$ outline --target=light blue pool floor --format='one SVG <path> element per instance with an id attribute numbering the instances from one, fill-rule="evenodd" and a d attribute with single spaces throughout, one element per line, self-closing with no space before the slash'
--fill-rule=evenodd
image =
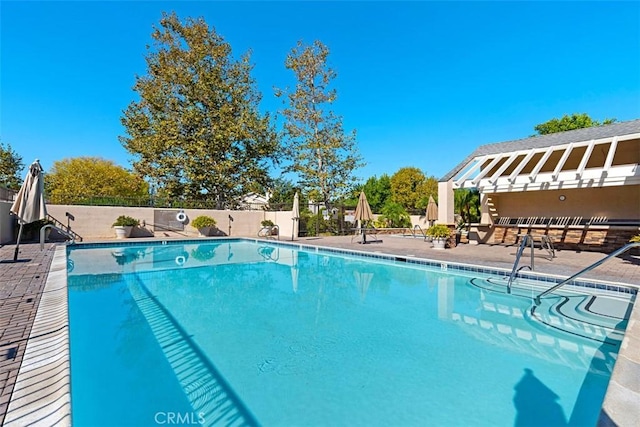
<path id="1" fill-rule="evenodd" d="M 374 263 L 333 255 L 302 252 L 272 260 L 235 264 L 230 256 L 225 264 L 145 271 L 144 262 L 128 273 L 105 276 L 70 275 L 70 298 L 73 418 L 76 424 L 152 425 L 168 413 L 190 414 L 210 424 L 319 425 L 430 425 L 595 424 L 630 306 L 629 295 L 590 296 L 567 293 L 544 300 L 532 319 L 530 314 L 532 289 L 524 283 L 508 296 L 498 278 L 478 278 L 383 262 Z M 155 267 L 163 265 L 159 251 L 153 259 Z"/>

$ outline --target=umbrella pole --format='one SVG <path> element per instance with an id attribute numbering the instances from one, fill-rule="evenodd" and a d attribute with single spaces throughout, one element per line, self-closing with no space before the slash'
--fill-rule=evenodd
<path id="1" fill-rule="evenodd" d="M 17 261 L 19 249 L 19 246 L 23 229 L 24 224 L 21 223 L 20 225 L 19 232 L 17 237 L 17 241 L 13 260 L 16 261 Z"/>

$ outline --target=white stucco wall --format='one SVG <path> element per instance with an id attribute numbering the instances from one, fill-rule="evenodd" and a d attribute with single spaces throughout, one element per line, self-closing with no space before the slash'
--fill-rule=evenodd
<path id="1" fill-rule="evenodd" d="M 7 244 L 13 241 L 15 217 L 9 214 L 11 206 L 11 202 L 0 201 L 0 244 Z"/>
<path id="2" fill-rule="evenodd" d="M 116 236 L 111 225 L 119 215 L 126 215 L 140 220 L 141 226 L 134 230 L 132 237 L 143 237 L 147 236 L 162 237 L 198 237 L 198 231 L 186 223 L 183 231 L 156 230 L 154 226 L 154 210 L 173 211 L 177 214 L 181 209 L 163 209 L 132 207 L 89 206 L 65 205 L 47 205 L 48 213 L 66 226 L 67 222 L 66 212 L 70 213 L 75 219 L 69 222 L 72 230 L 81 236 L 84 240 L 103 239 L 111 239 Z M 218 229 L 226 235 L 229 235 L 229 225 L 231 225 L 230 236 L 256 237 L 261 225 L 262 220 L 269 219 L 279 226 L 281 239 L 291 239 L 294 224 L 291 217 L 291 211 L 268 212 L 262 211 L 237 211 L 184 209 L 187 218 L 191 220 L 200 215 L 207 215 L 213 217 L 217 222 Z M 232 216 L 233 222 L 228 218 Z"/>

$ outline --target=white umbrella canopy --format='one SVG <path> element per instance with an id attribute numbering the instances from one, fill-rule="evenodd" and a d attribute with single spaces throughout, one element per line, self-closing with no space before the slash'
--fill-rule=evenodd
<path id="1" fill-rule="evenodd" d="M 19 191 L 13 204 L 9 211 L 16 216 L 20 225 L 14 257 L 14 262 L 17 258 L 22 231 L 24 225 L 46 218 L 47 214 L 44 198 L 44 187 L 43 170 L 37 158 L 30 166 L 22 186 Z"/>
<path id="2" fill-rule="evenodd" d="M 297 191 L 296 192 L 294 196 L 292 211 L 292 220 L 294 221 L 293 225 L 292 234 L 292 241 L 294 240 L 294 236 L 298 236 L 298 231 L 296 225 L 298 225 L 300 216 L 299 201 L 299 195 Z"/>

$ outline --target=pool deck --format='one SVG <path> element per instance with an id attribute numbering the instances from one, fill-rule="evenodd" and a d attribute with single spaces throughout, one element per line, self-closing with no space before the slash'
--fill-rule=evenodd
<path id="1" fill-rule="evenodd" d="M 54 259 L 56 244 L 48 243 L 42 252 L 39 244 L 24 244 L 20 246 L 19 263 L 7 262 L 13 259 L 14 245 L 0 246 L 0 425 L 10 425 L 12 420 L 7 417 L 9 402 L 13 400 L 12 406 L 29 408 L 29 400 L 37 399 L 38 393 L 31 394 L 28 389 L 33 383 L 44 358 L 56 357 L 68 343 L 68 336 L 48 341 L 48 333 L 66 329 L 66 310 L 50 315 L 60 300 L 60 277 L 51 285 L 51 276 L 67 276 L 64 259 Z M 435 250 L 424 240 L 385 235 L 379 237 L 382 241 L 360 244 L 349 236 L 304 238 L 294 241 L 299 244 L 335 248 L 478 265 L 509 270 L 513 267 L 517 246 L 463 244 L 453 249 Z M 600 425 L 635 425 L 635 421 L 640 418 L 640 304 L 635 305 L 605 399 Z M 605 254 L 589 252 L 558 251 L 552 260 L 545 250 L 534 250 L 535 272 L 566 277 L 603 258 Z M 608 260 L 608 262 L 584 274 L 585 278 L 630 285 L 636 287 L 640 286 L 640 256 L 628 254 Z M 58 373 L 47 370 L 49 381 L 58 392 L 68 390 L 69 380 L 64 373 L 65 363 L 60 359 Z M 50 418 L 30 418 L 37 423 L 51 425 L 56 424 L 69 425 L 69 417 L 46 413 Z M 36 314 L 49 324 L 44 332 L 32 330 Z M 531 259 L 528 248 L 521 258 L 520 265 L 528 265 Z M 26 392 L 15 386 L 26 377 Z M 58 399 L 60 407 L 69 405 L 68 397 Z M 34 360 L 33 367 L 21 366 L 30 364 L 25 360 Z M 23 371 L 34 372 L 33 376 L 25 375 Z M 31 357 L 26 349 L 29 342 Z M 16 406 L 17 399 L 23 401 Z"/>

